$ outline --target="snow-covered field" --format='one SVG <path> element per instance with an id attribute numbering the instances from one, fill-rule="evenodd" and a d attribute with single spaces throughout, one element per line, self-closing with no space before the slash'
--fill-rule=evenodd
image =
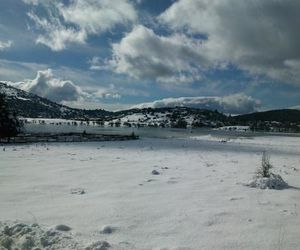
<path id="1" fill-rule="evenodd" d="M 55 226 L 61 224 L 71 227 L 71 231 L 59 233 L 60 237 L 66 236 L 59 247 L 51 249 L 81 249 L 98 241 L 106 241 L 111 245 L 111 249 L 196 249 L 300 249 L 300 137 L 270 136 L 221 140 L 212 136 L 194 136 L 193 138 L 173 139 L 143 138 L 137 141 L 62 144 L 36 144 L 0 146 L 0 221 L 11 225 L 16 221 L 28 224 L 38 223 L 42 229 L 35 230 L 35 236 L 43 231 L 55 232 Z M 260 163 L 263 150 L 268 152 L 274 167 L 273 172 L 281 175 L 289 185 L 289 189 L 279 190 L 262 190 L 245 186 L 252 178 Z M 107 249 L 102 243 L 92 249 Z M 69 236 L 71 244 L 65 243 Z M 160 174 L 151 174 L 154 169 Z"/>

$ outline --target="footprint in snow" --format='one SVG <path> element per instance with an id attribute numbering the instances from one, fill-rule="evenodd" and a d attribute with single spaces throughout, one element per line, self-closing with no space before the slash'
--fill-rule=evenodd
<path id="1" fill-rule="evenodd" d="M 233 197 L 228 200 L 232 201 L 235 201 L 244 199 L 244 197 Z"/>
<path id="2" fill-rule="evenodd" d="M 86 193 L 84 189 L 80 188 L 73 188 L 75 189 L 71 189 L 71 194 L 73 194 L 82 195 Z"/>
<path id="3" fill-rule="evenodd" d="M 68 226 L 63 224 L 58 224 L 60 225 L 55 226 L 55 230 L 60 231 L 65 231 L 66 232 L 71 230 L 71 227 Z"/>
<path id="4" fill-rule="evenodd" d="M 151 182 L 156 181 L 155 179 L 148 179 L 147 182 Z"/>
<path id="5" fill-rule="evenodd" d="M 102 234 L 110 234 L 116 231 L 117 229 L 116 227 L 108 225 L 104 225 L 106 226 L 103 226 L 100 232 Z"/>
<path id="6" fill-rule="evenodd" d="M 160 174 L 157 170 L 153 170 L 152 173 L 152 175 L 160 175 Z"/>

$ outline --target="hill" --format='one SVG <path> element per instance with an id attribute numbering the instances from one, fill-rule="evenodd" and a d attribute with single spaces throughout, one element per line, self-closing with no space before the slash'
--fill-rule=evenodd
<path id="1" fill-rule="evenodd" d="M 286 109 L 282 109 L 280 110 L 274 110 L 262 112 L 259 112 L 248 114 L 236 116 L 235 119 L 238 121 L 246 122 L 246 121 L 250 122 L 251 121 L 267 121 L 286 122 L 300 122 L 300 110 Z"/>
<path id="2" fill-rule="evenodd" d="M 20 117 L 29 118 L 56 118 L 82 120 L 96 120 L 109 123 L 112 126 L 141 126 L 164 127 L 174 127 L 183 128 L 188 126 L 197 127 L 218 127 L 227 124 L 230 119 L 225 115 L 217 111 L 213 111 L 200 109 L 179 107 L 171 108 L 155 108 L 133 109 L 115 112 L 111 112 L 99 109 L 95 110 L 74 109 L 51 101 L 47 99 L 10 86 L 4 83 L 0 83 L 0 92 L 4 94 L 10 110 Z"/>
<path id="3" fill-rule="evenodd" d="M 0 93 L 4 93 L 6 101 L 11 112 L 13 112 L 22 117 L 39 118 L 51 118 L 74 119 L 82 119 L 96 117 L 101 118 L 111 114 L 111 112 L 99 109 L 97 110 L 88 110 L 76 109 L 65 106 L 51 101 L 47 99 L 25 91 L 21 90 L 0 82 Z"/>

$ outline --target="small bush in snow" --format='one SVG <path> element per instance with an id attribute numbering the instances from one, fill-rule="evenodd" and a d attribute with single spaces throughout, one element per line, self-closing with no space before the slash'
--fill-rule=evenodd
<path id="1" fill-rule="evenodd" d="M 287 188 L 288 184 L 284 181 L 280 175 L 275 174 L 270 171 L 273 167 L 270 162 L 270 158 L 265 151 L 262 156 L 261 165 L 257 170 L 255 178 L 247 184 L 246 185 L 250 187 L 264 189 L 278 189 L 276 190 Z"/>
<path id="2" fill-rule="evenodd" d="M 274 189 L 279 190 L 284 189 L 288 187 L 288 184 L 284 181 L 280 175 L 275 175 L 277 174 L 270 173 L 270 177 L 261 177 L 259 178 L 257 177 L 253 180 L 248 183 L 247 186 L 255 188 L 266 189 Z"/>
<path id="3" fill-rule="evenodd" d="M 257 173 L 257 177 L 269 178 L 271 174 L 271 170 L 273 167 L 270 162 L 270 158 L 268 154 L 265 152 L 264 151 L 262 157 L 261 166 L 258 168 Z"/>

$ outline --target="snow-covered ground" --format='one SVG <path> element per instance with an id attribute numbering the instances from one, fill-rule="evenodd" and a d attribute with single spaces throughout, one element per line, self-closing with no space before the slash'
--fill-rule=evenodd
<path id="1" fill-rule="evenodd" d="M 208 136 L 200 136 L 192 138 L 174 139 L 143 138 L 137 141 L 60 144 L 36 144 L 0 146 L 0 222 L 11 224 L 16 221 L 28 224 L 38 223 L 42 229 L 38 229 L 36 235 L 55 230 L 55 226 L 62 224 L 72 227 L 70 231 L 58 233 L 72 239 L 72 245 L 64 244 L 65 249 L 76 249 L 75 240 L 80 245 L 79 250 L 98 241 L 107 241 L 113 249 L 252 249 L 300 249 L 300 137 L 274 136 L 262 136 L 253 138 L 225 139 Z M 260 163 L 262 151 L 267 151 L 271 157 L 274 173 L 280 174 L 289 185 L 289 189 L 277 190 L 262 190 L 245 186 L 252 178 Z"/>

